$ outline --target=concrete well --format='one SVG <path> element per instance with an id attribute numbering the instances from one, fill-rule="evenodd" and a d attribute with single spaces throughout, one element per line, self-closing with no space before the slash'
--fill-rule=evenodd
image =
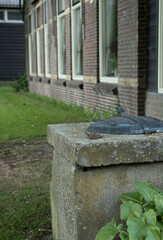
<path id="1" fill-rule="evenodd" d="M 48 125 L 48 140 L 54 147 L 54 152 L 52 173 L 51 192 L 52 220 L 53 231 L 54 237 L 58 240 L 94 240 L 96 235 L 100 228 L 114 217 L 119 220 L 119 206 L 120 204 L 119 197 L 122 193 L 134 191 L 133 181 L 141 181 L 145 182 L 149 180 L 154 185 L 163 189 L 163 134 L 141 135 L 122 136 L 114 135 L 102 135 L 102 138 L 97 140 L 91 140 L 84 134 L 89 123 L 82 123 L 78 124 Z"/>

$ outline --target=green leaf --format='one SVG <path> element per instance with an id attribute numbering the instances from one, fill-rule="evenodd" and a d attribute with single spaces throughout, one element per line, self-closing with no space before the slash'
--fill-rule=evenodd
<path id="1" fill-rule="evenodd" d="M 156 191 L 149 183 L 135 182 L 134 183 L 134 184 L 136 187 L 139 193 L 142 194 L 142 195 L 147 202 L 149 202 L 153 201 L 154 196 L 157 192 Z"/>
<path id="2" fill-rule="evenodd" d="M 129 235 L 129 239 L 131 240 L 135 240 L 144 239 L 145 236 L 147 236 L 147 234 L 150 230 L 153 234 L 153 230 L 156 233 L 160 232 L 160 229 L 157 227 L 156 222 L 156 214 L 152 209 L 147 212 L 146 212 L 139 217 L 135 215 L 129 215 L 127 222 L 128 229 Z"/>
<path id="3" fill-rule="evenodd" d="M 146 231 L 146 226 L 144 218 L 139 219 L 139 218 L 136 217 L 131 215 L 128 219 L 127 222 L 129 237 L 130 240 L 138 240 L 143 234 L 144 236 L 146 232 L 145 229 Z"/>
<path id="4" fill-rule="evenodd" d="M 160 240 L 161 234 L 159 230 L 155 228 L 152 228 L 148 231 L 147 235 L 146 240 Z"/>
<path id="5" fill-rule="evenodd" d="M 138 217 L 138 218 L 142 216 L 142 210 L 141 205 L 133 202 L 127 202 L 129 203 L 125 203 L 120 206 L 120 214 L 121 220 L 126 220 L 130 214 L 132 214 Z"/>
<path id="6" fill-rule="evenodd" d="M 100 230 L 97 235 L 95 240 L 113 240 L 114 238 L 120 231 L 123 226 L 122 224 L 117 227 L 116 228 L 116 223 L 114 219 L 113 220 L 100 229 Z"/>
<path id="7" fill-rule="evenodd" d="M 163 232 L 162 230 L 161 239 L 162 240 L 163 240 Z"/>
<path id="8" fill-rule="evenodd" d="M 129 236 L 128 233 L 122 230 L 123 231 L 121 231 L 119 236 L 121 240 L 129 240 Z"/>
<path id="9" fill-rule="evenodd" d="M 152 225 L 156 226 L 156 214 L 154 210 L 152 209 L 148 210 L 150 211 L 144 213 L 144 216 L 147 223 Z"/>
<path id="10" fill-rule="evenodd" d="M 154 197 L 154 201 L 156 208 L 158 212 L 158 214 L 163 215 L 163 195 L 159 194 L 156 194 Z"/>
<path id="11" fill-rule="evenodd" d="M 159 193 L 163 195 L 163 191 L 156 187 L 152 186 L 152 187 L 155 191 L 155 192 Z"/>
<path id="12" fill-rule="evenodd" d="M 142 195 L 138 192 L 129 192 L 131 193 L 126 193 L 121 195 L 120 198 L 120 200 L 124 203 L 131 201 L 141 204 L 143 199 Z"/>
<path id="13" fill-rule="evenodd" d="M 120 216 L 121 220 L 126 220 L 130 214 L 131 212 L 130 206 L 129 203 L 123 203 L 125 204 L 121 204 L 120 209 Z"/>

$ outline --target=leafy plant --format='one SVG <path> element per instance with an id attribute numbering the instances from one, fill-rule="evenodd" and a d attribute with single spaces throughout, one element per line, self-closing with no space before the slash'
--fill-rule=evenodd
<path id="1" fill-rule="evenodd" d="M 26 73 L 23 74 L 25 75 L 19 75 L 18 79 L 17 79 L 15 84 L 12 85 L 16 92 L 21 92 L 19 91 L 27 92 L 28 90 L 28 82 Z"/>
<path id="2" fill-rule="evenodd" d="M 103 119 L 107 118 L 116 117 L 118 115 L 118 111 L 117 111 L 115 103 L 111 103 L 110 106 L 110 107 L 108 110 L 106 106 L 102 109 L 94 109 L 91 107 L 87 107 L 85 110 L 85 116 L 89 118 L 91 119 L 89 120 Z"/>
<path id="3" fill-rule="evenodd" d="M 109 223 L 104 226 L 98 233 L 95 240 L 114 240 L 117 235 L 119 235 L 119 239 L 124 240 L 163 240 L 163 191 L 155 187 L 151 186 L 151 183 L 133 182 L 138 192 L 134 192 L 123 194 L 119 197 L 122 202 L 120 209 L 120 216 L 121 220 L 126 220 L 126 227 L 123 226 L 123 224 L 116 226 L 116 223 L 114 219 Z"/>

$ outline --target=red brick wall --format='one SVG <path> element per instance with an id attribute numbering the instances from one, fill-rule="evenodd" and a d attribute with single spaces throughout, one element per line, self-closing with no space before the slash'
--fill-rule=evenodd
<path id="1" fill-rule="evenodd" d="M 99 59 L 99 53 L 98 42 L 99 44 L 98 31 L 99 27 L 98 26 L 98 4 L 90 4 L 89 1 L 85 4 L 83 17 L 84 19 L 84 43 L 84 55 L 83 64 L 84 76 L 92 76 L 97 78 L 98 80 L 99 74 L 99 63 L 98 65 Z"/>
<path id="2" fill-rule="evenodd" d="M 55 16 L 53 16 L 51 24 L 49 26 L 51 33 L 51 50 L 50 48 L 51 56 L 51 79 L 50 83 L 44 76 L 41 80 L 38 76 L 37 78 L 36 43 L 36 32 L 34 33 L 35 37 L 33 56 L 34 64 L 34 75 L 29 77 L 29 87 L 31 92 L 62 100 L 69 103 L 75 103 L 82 106 L 86 107 L 91 106 L 94 108 L 108 108 L 115 103 L 117 104 L 117 97 L 113 94 L 112 90 L 103 92 L 93 90 L 99 81 L 99 37 L 98 33 L 99 29 L 98 18 L 98 1 L 96 1 L 92 4 L 87 0 L 83 5 L 83 20 L 84 28 L 83 51 L 83 76 L 84 78 L 82 87 L 82 82 L 76 80 L 72 81 L 72 57 L 71 34 L 71 0 L 66 0 L 66 66 L 66 80 L 58 79 L 57 44 L 57 26 L 56 5 L 56 1 L 53 1 L 53 6 L 52 6 Z M 34 10 L 36 5 L 30 5 L 27 0 L 25 4 L 25 9 L 26 23 L 27 25 L 27 15 L 31 10 L 31 6 Z M 44 63 L 44 56 L 42 59 L 42 65 L 43 69 L 45 68 Z M 45 48 L 42 45 L 43 53 Z M 28 67 L 28 57 L 27 59 L 27 69 Z M 66 81 L 66 86 L 62 85 Z M 53 33 L 53 26 L 54 28 L 54 36 Z M 44 74 L 44 71 L 41 72 Z M 42 31 L 43 34 L 43 28 Z"/>
<path id="3" fill-rule="evenodd" d="M 128 114 L 139 115 L 145 115 L 145 96 L 146 78 L 147 56 L 147 13 L 148 9 L 147 6 L 148 0 L 119 0 L 118 37 L 118 60 L 119 84 L 119 99 L 120 103 L 124 108 Z"/>
<path id="4" fill-rule="evenodd" d="M 83 73 L 84 77 L 82 90 L 82 82 L 74 81 L 72 79 L 72 53 L 71 30 L 71 0 L 66 0 L 66 80 L 58 79 L 57 34 L 56 0 L 51 0 L 52 4 L 50 13 L 54 13 L 49 24 L 50 34 L 50 40 L 51 44 L 50 48 L 51 68 L 51 74 L 50 81 L 44 77 L 44 46 L 42 45 L 43 56 L 42 63 L 43 75 L 40 82 L 39 78 L 37 76 L 37 59 L 36 36 L 36 30 L 33 34 L 33 56 L 33 76 L 29 76 L 29 83 L 30 91 L 36 93 L 62 100 L 69 103 L 75 103 L 84 107 L 91 106 L 94 108 L 104 108 L 105 105 L 108 109 L 112 103 L 118 101 L 128 114 L 137 115 L 149 115 L 154 117 L 163 118 L 162 94 L 154 94 L 146 92 L 146 83 L 147 79 L 146 75 L 147 63 L 147 24 L 148 0 L 118 0 L 118 68 L 119 80 L 118 89 L 119 91 L 118 100 L 116 95 L 114 95 L 112 90 L 116 87 L 109 84 L 103 84 L 99 89 L 99 23 L 98 0 L 94 0 L 94 4 L 90 4 L 90 1 L 84 1 L 83 10 L 84 37 L 83 42 Z M 36 5 L 43 0 L 39 0 L 36 4 L 32 5 L 26 0 L 25 3 L 25 22 L 26 44 L 26 59 L 27 73 L 29 68 L 28 63 L 29 58 L 28 53 L 28 14 L 33 10 L 35 10 Z M 34 25 L 36 25 L 36 15 L 34 11 Z M 43 29 L 42 30 L 42 44 L 44 40 Z"/>

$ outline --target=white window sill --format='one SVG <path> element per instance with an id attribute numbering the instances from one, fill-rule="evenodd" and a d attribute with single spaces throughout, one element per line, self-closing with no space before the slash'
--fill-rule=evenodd
<path id="1" fill-rule="evenodd" d="M 46 79 L 47 78 L 51 78 L 51 75 L 49 74 L 45 74 Z"/>
<path id="2" fill-rule="evenodd" d="M 120 78 L 116 77 L 100 77 L 100 82 L 108 83 L 117 84 L 118 84 L 118 79 Z"/>
<path id="3" fill-rule="evenodd" d="M 66 75 L 59 74 L 58 77 L 60 79 L 66 79 Z"/>
<path id="4" fill-rule="evenodd" d="M 73 80 L 78 80 L 83 81 L 83 76 L 81 75 L 74 75 L 73 78 Z"/>
<path id="5" fill-rule="evenodd" d="M 158 91 L 158 93 L 163 93 L 163 88 L 159 88 Z"/>
<path id="6" fill-rule="evenodd" d="M 24 23 L 24 21 L 19 20 L 21 21 L 17 21 L 15 20 L 16 21 L 12 20 L 14 21 L 10 20 L 7 21 L 1 20 L 0 19 L 0 23 Z"/>

